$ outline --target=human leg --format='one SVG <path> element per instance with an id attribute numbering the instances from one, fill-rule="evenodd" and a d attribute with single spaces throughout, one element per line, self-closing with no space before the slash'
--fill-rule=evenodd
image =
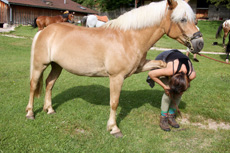
<path id="1" fill-rule="evenodd" d="M 193 54 L 193 59 L 194 61 L 198 62 L 200 61 L 196 58 L 197 54 Z"/>
<path id="2" fill-rule="evenodd" d="M 181 96 L 178 96 L 178 97 L 174 99 L 175 103 L 171 103 L 169 109 L 168 117 L 168 121 L 169 125 L 170 125 L 175 128 L 179 128 L 180 127 L 178 123 L 177 123 L 175 119 L 176 117 L 176 109 L 177 107 L 175 105 L 179 106 L 181 98 Z"/>

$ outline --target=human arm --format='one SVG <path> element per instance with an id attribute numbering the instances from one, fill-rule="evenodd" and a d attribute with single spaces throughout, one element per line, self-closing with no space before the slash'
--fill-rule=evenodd
<path id="1" fill-rule="evenodd" d="M 148 74 L 150 78 L 161 86 L 161 87 L 165 90 L 166 94 L 169 89 L 169 87 L 162 82 L 159 78 L 159 77 L 164 76 L 171 76 L 173 75 L 172 64 L 173 63 L 167 63 L 167 67 L 162 69 L 158 69 L 150 71 Z"/>
<path id="2" fill-rule="evenodd" d="M 193 71 L 189 77 L 189 82 L 196 78 L 196 73 L 193 69 Z"/>

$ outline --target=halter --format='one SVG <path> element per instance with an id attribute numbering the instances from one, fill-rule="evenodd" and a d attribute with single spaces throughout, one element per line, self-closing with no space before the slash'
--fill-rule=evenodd
<path id="1" fill-rule="evenodd" d="M 199 31 L 195 33 L 194 33 L 192 37 L 188 37 L 185 33 L 183 29 L 181 28 L 180 24 L 177 24 L 177 25 L 179 28 L 181 32 L 185 39 L 186 46 L 190 48 L 191 51 L 194 51 L 194 48 L 191 41 L 194 39 L 198 39 L 198 38 L 202 37 L 202 33 Z M 172 23 L 171 21 L 170 26 L 167 34 L 169 37 L 170 30 L 171 32 Z"/>

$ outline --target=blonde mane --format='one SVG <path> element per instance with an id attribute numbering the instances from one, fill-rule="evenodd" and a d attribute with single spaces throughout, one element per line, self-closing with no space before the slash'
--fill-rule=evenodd
<path id="1" fill-rule="evenodd" d="M 143 6 L 132 10 L 118 17 L 117 19 L 111 20 L 104 25 L 104 27 L 117 28 L 123 30 L 136 29 L 140 29 L 160 24 L 160 23 L 166 12 L 167 11 L 166 6 L 167 0 L 163 0 L 165 1 L 157 2 L 153 2 L 148 5 Z M 194 13 L 191 8 L 187 3 L 182 0 L 176 0 L 178 3 L 177 7 L 173 10 L 173 13 L 171 17 L 174 23 L 175 22 L 179 22 L 182 18 L 186 17 L 188 21 L 193 21 L 194 23 L 195 17 Z"/>
<path id="2" fill-rule="evenodd" d="M 172 21 L 175 22 L 181 22 L 179 21 L 183 18 L 185 18 L 189 21 L 187 22 L 194 22 L 195 20 L 195 15 L 192 9 L 188 4 L 188 3 L 182 0 L 177 0 L 178 5 L 177 6 L 173 11 L 173 12 L 171 16 Z"/>

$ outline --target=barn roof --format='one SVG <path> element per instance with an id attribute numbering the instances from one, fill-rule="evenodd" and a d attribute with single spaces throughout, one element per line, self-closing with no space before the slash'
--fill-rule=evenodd
<path id="1" fill-rule="evenodd" d="M 98 14 L 98 12 L 91 9 L 85 7 L 77 3 L 70 0 L 2 0 L 9 3 L 8 4 L 18 5 L 25 6 L 35 7 L 51 9 L 66 10 L 77 12 L 86 13 Z"/>

